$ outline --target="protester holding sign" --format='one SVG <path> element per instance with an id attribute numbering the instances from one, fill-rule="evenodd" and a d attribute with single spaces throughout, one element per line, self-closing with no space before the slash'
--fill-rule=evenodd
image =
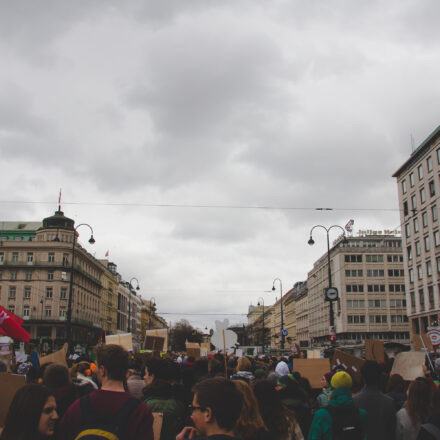
<path id="1" fill-rule="evenodd" d="M 54 397 L 46 386 L 34 384 L 30 384 L 24 386 L 18 390 L 13 399 L 7 415 L 4 428 L 0 438 L 2 440 L 40 440 L 53 438 L 58 417 L 56 410 L 56 402 Z"/>

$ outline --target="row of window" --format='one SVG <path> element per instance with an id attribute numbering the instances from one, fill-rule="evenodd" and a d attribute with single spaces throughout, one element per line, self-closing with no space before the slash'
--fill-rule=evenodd
<path id="1" fill-rule="evenodd" d="M 432 276 L 432 265 L 430 260 L 427 260 L 425 264 L 426 270 L 426 274 L 428 277 Z M 420 264 L 421 265 L 417 265 L 416 269 L 417 273 L 417 278 L 420 282 L 423 278 L 423 266 Z M 414 283 L 414 270 L 413 268 L 409 268 L 409 279 L 410 283 Z M 436 260 L 437 268 L 437 272 L 440 273 L 440 257 L 437 257 Z"/>
<path id="2" fill-rule="evenodd" d="M 9 280 L 14 281 L 18 280 L 18 275 L 17 277 L 18 272 L 14 270 L 10 270 L 12 271 L 9 271 Z M 50 281 L 54 280 L 54 277 L 55 271 L 51 270 L 47 272 L 47 280 Z M 27 281 L 31 281 L 32 279 L 32 271 L 25 271 L 25 280 Z M 67 281 L 67 273 L 65 272 L 61 272 L 61 279 L 65 281 L 66 279 Z M 4 272 L 0 271 L 0 280 L 4 279 L 3 278 L 3 273 Z"/>
<path id="3" fill-rule="evenodd" d="M 432 172 L 433 168 L 433 165 L 432 156 L 428 156 L 426 160 L 426 165 L 427 171 L 428 173 Z M 421 163 L 417 168 L 417 174 L 420 182 L 423 179 L 424 175 L 423 163 Z M 415 185 L 414 172 L 409 173 L 409 180 L 410 186 L 412 189 Z M 402 192 L 404 195 L 407 191 L 407 186 L 406 179 L 403 179 L 401 183 L 402 188 Z M 440 164 L 440 149 L 437 149 L 436 153 L 437 155 L 437 163 Z"/>
<path id="4" fill-rule="evenodd" d="M 30 306 L 24 305 L 22 311 L 22 317 L 26 318 L 30 317 Z M 47 319 L 48 318 L 52 317 L 52 308 L 50 307 L 45 307 L 44 311 L 44 315 Z M 59 317 L 61 318 L 65 318 L 67 314 L 67 311 L 63 309 L 59 309 Z M 16 314 L 16 309 L 14 305 L 9 305 L 8 310 L 12 313 Z"/>
<path id="5" fill-rule="evenodd" d="M 364 284 L 347 284 L 346 287 L 346 293 L 364 293 Z M 386 292 L 386 284 L 367 284 L 367 292 Z M 405 284 L 389 284 L 388 287 L 389 292 L 396 293 L 405 292 Z"/>
<path id="6" fill-rule="evenodd" d="M 384 254 L 365 254 L 365 261 L 369 263 L 380 263 L 384 262 Z M 349 255 L 344 255 L 344 259 L 345 263 L 363 263 L 363 254 L 351 254 Z M 403 255 L 387 255 L 387 262 L 403 262 Z"/>
<path id="7" fill-rule="evenodd" d="M 32 252 L 27 252 L 26 255 L 26 262 L 29 263 L 33 263 L 34 261 L 34 253 Z M 17 252 L 12 252 L 11 261 L 11 262 L 16 263 L 20 262 L 19 261 L 19 253 Z M 47 256 L 47 262 L 52 263 L 56 262 L 55 261 L 55 253 L 48 253 Z M 63 254 L 62 264 L 64 265 L 68 265 L 68 254 Z M 5 262 L 5 254 L 4 252 L 0 252 L 0 264 Z"/>
<path id="8" fill-rule="evenodd" d="M 367 277 L 385 277 L 385 269 L 369 269 L 365 271 Z M 345 269 L 345 277 L 363 277 L 363 269 Z M 388 269 L 387 273 L 389 277 L 404 277 L 404 269 Z"/>
<path id="9" fill-rule="evenodd" d="M 396 240 L 386 239 L 374 240 L 350 239 L 347 244 L 341 243 L 340 245 L 341 247 L 358 248 L 379 248 L 383 247 L 392 248 L 401 248 L 401 239 Z"/>
<path id="10" fill-rule="evenodd" d="M 16 299 L 17 295 L 17 290 L 15 286 L 9 286 L 8 297 L 10 299 Z M 26 299 L 31 299 L 32 290 L 31 287 L 26 286 L 23 290 L 23 298 Z M 52 299 L 54 290 L 53 287 L 46 287 L 45 292 L 45 298 Z M 60 290 L 60 299 L 67 299 L 67 287 L 62 287 Z M 0 299 L 1 297 L 1 285 L 0 287 Z"/>
<path id="11" fill-rule="evenodd" d="M 366 315 L 347 315 L 347 324 L 366 324 Z M 369 324 L 381 324 L 388 323 L 388 315 L 369 315 Z M 392 323 L 408 322 L 408 317 L 405 315 L 391 315 L 390 319 Z"/>
<path id="12" fill-rule="evenodd" d="M 362 299 L 356 299 L 354 300 L 346 300 L 347 308 L 365 308 L 366 301 Z M 379 300 L 378 299 L 374 300 L 368 300 L 368 308 L 376 308 L 380 307 L 385 308 L 387 307 L 387 302 L 384 298 Z M 394 308 L 399 307 L 406 307 L 406 300 L 398 299 L 391 299 L 390 302 L 390 307 Z"/>

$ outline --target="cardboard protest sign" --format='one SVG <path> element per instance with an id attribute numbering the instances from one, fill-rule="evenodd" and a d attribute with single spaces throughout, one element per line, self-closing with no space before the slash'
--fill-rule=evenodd
<path id="1" fill-rule="evenodd" d="M 154 412 L 152 413 L 153 417 L 153 430 L 154 440 L 160 440 L 161 428 L 162 428 L 163 420 L 163 413 Z"/>
<path id="2" fill-rule="evenodd" d="M 415 351 L 419 351 L 424 350 L 425 346 L 428 351 L 434 351 L 434 349 L 430 338 L 428 334 L 424 333 L 422 334 L 412 334 L 411 337 L 411 343 L 412 347 Z"/>
<path id="3" fill-rule="evenodd" d="M 243 350 L 241 349 L 237 349 L 235 354 L 236 354 L 237 357 L 243 357 Z"/>
<path id="4" fill-rule="evenodd" d="M 11 371 L 12 355 L 12 345 L 8 343 L 1 343 L 0 346 L 0 362 L 3 362 L 7 367 L 7 371 L 9 372 Z"/>
<path id="5" fill-rule="evenodd" d="M 379 362 L 385 362 L 385 356 L 384 345 L 383 341 L 377 340 L 365 340 L 365 356 L 366 360 L 371 360 Z"/>
<path id="6" fill-rule="evenodd" d="M 319 350 L 307 350 L 307 359 L 320 359 L 321 357 L 321 351 Z"/>
<path id="7" fill-rule="evenodd" d="M 4 426 L 5 419 L 11 402 L 15 394 L 21 387 L 25 385 L 25 376 L 6 373 L 0 373 L 0 388 L 1 392 L 0 405 L 0 425 Z"/>
<path id="8" fill-rule="evenodd" d="M 146 330 L 145 332 L 145 336 L 149 336 L 158 337 L 164 338 L 163 348 L 162 346 L 159 351 L 167 351 L 168 347 L 168 329 L 166 328 L 162 328 L 160 329 L 156 329 Z"/>
<path id="9" fill-rule="evenodd" d="M 203 351 L 207 353 L 211 350 L 211 346 L 210 342 L 204 342 L 200 344 L 201 348 L 201 351 Z"/>
<path id="10" fill-rule="evenodd" d="M 200 345 L 197 343 L 186 342 L 186 352 L 189 358 L 190 357 L 194 357 L 195 360 L 199 360 L 200 358 L 200 351 L 201 353 Z"/>
<path id="11" fill-rule="evenodd" d="M 132 337 L 132 333 L 124 333 L 126 334 L 106 335 L 105 340 L 105 344 L 113 344 L 122 346 L 125 350 L 129 351 L 133 351 Z"/>
<path id="12" fill-rule="evenodd" d="M 229 321 L 230 320 L 226 319 L 222 321 L 215 320 L 216 329 L 211 338 L 211 343 L 215 346 L 217 350 L 222 350 L 230 348 L 235 348 L 236 344 L 237 344 L 238 338 L 237 334 L 233 330 L 228 330 L 229 325 Z"/>
<path id="13" fill-rule="evenodd" d="M 304 377 L 308 379 L 313 389 L 314 388 L 321 388 L 321 379 L 325 373 L 331 371 L 330 362 L 328 358 L 314 358 L 310 359 L 293 359 L 293 371 L 297 371 Z"/>
<path id="14" fill-rule="evenodd" d="M 151 336 L 146 336 L 144 346 L 146 350 L 158 351 L 158 352 L 162 351 L 165 339 L 161 337 Z"/>
<path id="15" fill-rule="evenodd" d="M 391 374 L 400 374 L 404 380 L 412 381 L 418 377 L 423 377 L 424 375 L 422 366 L 425 364 L 425 352 L 402 352 L 398 354 L 395 358 Z"/>
<path id="16" fill-rule="evenodd" d="M 68 344 L 66 342 L 61 349 L 57 351 L 46 356 L 39 357 L 40 366 L 49 363 L 51 363 L 63 365 L 67 367 L 66 356 L 68 348 Z"/>
<path id="17" fill-rule="evenodd" d="M 340 366 L 351 375 L 354 380 L 360 383 L 362 379 L 361 374 L 361 369 L 365 362 L 365 360 L 344 352 L 336 349 L 332 360 L 332 368 Z"/>

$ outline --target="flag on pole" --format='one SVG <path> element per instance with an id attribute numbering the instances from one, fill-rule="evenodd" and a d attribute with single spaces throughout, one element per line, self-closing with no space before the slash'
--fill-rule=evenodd
<path id="1" fill-rule="evenodd" d="M 105 257 L 108 257 L 109 255 L 109 250 L 107 250 L 106 254 L 105 252 Z"/>
<path id="2" fill-rule="evenodd" d="M 0 328 L 5 335 L 23 342 L 30 342 L 30 335 L 22 327 L 23 320 L 0 305 Z"/>
<path id="3" fill-rule="evenodd" d="M 60 187 L 59 198 L 58 202 L 59 206 L 59 211 L 61 211 L 61 193 L 62 195 L 61 190 L 61 189 Z"/>

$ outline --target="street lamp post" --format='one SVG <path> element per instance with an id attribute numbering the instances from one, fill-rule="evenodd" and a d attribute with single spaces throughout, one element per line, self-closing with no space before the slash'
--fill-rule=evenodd
<path id="1" fill-rule="evenodd" d="M 263 308 L 262 311 L 262 354 L 264 354 L 265 340 L 265 335 L 264 314 L 265 312 L 264 299 L 263 297 L 259 297 L 258 300 L 259 301 L 257 305 L 260 306 L 260 299 Z"/>
<path id="2" fill-rule="evenodd" d="M 329 234 L 330 230 L 334 228 L 338 228 L 342 230 L 344 238 L 343 241 L 345 244 L 347 241 L 344 228 L 339 225 L 333 225 L 328 228 L 322 225 L 315 225 L 310 232 L 310 237 L 308 241 L 308 245 L 314 245 L 314 241 L 312 235 L 314 228 L 321 228 L 326 231 L 327 239 L 327 256 L 329 288 L 333 287 L 332 286 L 332 281 L 330 261 L 330 245 Z M 329 323 L 330 329 L 329 333 L 334 331 L 334 334 L 329 334 L 329 337 L 334 336 L 330 341 L 332 346 L 336 345 L 336 336 L 334 319 L 333 304 L 334 300 L 329 298 L 328 297 L 329 305 Z"/>
<path id="3" fill-rule="evenodd" d="M 151 328 L 151 324 L 152 308 L 152 304 L 156 305 L 155 301 L 156 301 L 154 297 L 151 297 L 150 301 L 149 320 L 149 331 Z"/>
<path id="4" fill-rule="evenodd" d="M 128 325 L 127 330 L 129 334 L 131 331 L 131 294 L 132 290 L 134 290 L 132 283 L 133 280 L 135 280 L 137 284 L 137 287 L 134 289 L 139 290 L 140 288 L 138 279 L 134 277 L 132 277 L 129 282 L 130 289 L 129 302 L 129 312 Z"/>
<path id="5" fill-rule="evenodd" d="M 68 353 L 72 352 L 71 351 L 72 345 L 72 327 L 71 323 L 72 319 L 72 303 L 73 291 L 74 269 L 75 246 L 77 235 L 77 229 L 81 226 L 87 226 L 91 232 L 91 236 L 89 240 L 89 244 L 94 244 L 95 240 L 93 236 L 93 229 L 88 223 L 84 223 L 79 225 L 73 230 L 72 251 L 71 272 L 70 276 L 69 291 L 68 305 L 66 319 L 66 334 L 68 346 Z"/>
<path id="6" fill-rule="evenodd" d="M 285 339 L 284 330 L 284 325 L 283 306 L 283 295 L 282 282 L 279 278 L 275 278 L 273 282 L 272 292 L 273 291 L 275 291 L 275 282 L 278 281 L 280 285 L 280 297 L 281 317 L 281 350 L 284 350 Z"/>

